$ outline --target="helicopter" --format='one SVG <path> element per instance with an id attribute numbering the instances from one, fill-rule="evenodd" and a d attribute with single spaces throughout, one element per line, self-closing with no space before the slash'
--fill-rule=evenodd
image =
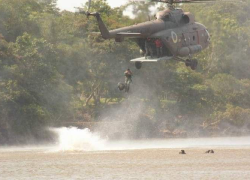
<path id="1" fill-rule="evenodd" d="M 216 0 L 151 0 L 151 2 L 158 2 L 167 4 L 167 8 L 164 10 L 156 13 L 154 21 L 152 20 L 134 25 L 116 29 L 109 31 L 105 25 L 101 17 L 100 13 L 96 12 L 93 13 L 89 12 L 91 4 L 91 0 L 89 0 L 89 4 L 87 12 L 83 11 L 79 12 L 88 16 L 86 17 L 93 16 L 97 19 L 97 21 L 100 31 L 102 38 L 107 39 L 115 39 L 116 42 L 122 42 L 126 38 L 133 38 L 139 47 L 141 54 L 146 56 L 136 58 L 129 61 L 134 62 L 137 69 L 141 69 L 142 63 L 153 62 L 165 61 L 170 60 L 175 60 L 179 61 L 184 62 L 186 66 L 191 68 L 194 71 L 197 67 L 198 63 L 197 59 L 193 59 L 193 55 L 200 52 L 208 47 L 210 43 L 210 36 L 208 31 L 206 27 L 202 24 L 195 21 L 195 17 L 189 12 L 185 12 L 181 9 L 175 7 L 175 4 L 182 3 L 201 3 L 214 1 Z M 147 55 L 147 49 L 144 44 L 148 41 L 154 42 L 157 39 L 161 41 L 162 45 L 162 49 L 161 56 L 156 57 L 157 49 L 152 42 L 151 45 L 152 57 L 148 59 L 146 53 Z"/>

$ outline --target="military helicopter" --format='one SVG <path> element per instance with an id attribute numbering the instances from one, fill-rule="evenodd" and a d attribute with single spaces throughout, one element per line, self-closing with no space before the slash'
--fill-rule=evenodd
<path id="1" fill-rule="evenodd" d="M 184 62 L 187 67 L 189 66 L 193 71 L 197 68 L 198 62 L 196 59 L 192 58 L 193 55 L 200 52 L 209 46 L 210 42 L 210 36 L 207 28 L 203 25 L 195 21 L 195 16 L 188 12 L 185 12 L 181 9 L 176 8 L 173 4 L 184 3 L 200 3 L 209 2 L 215 0 L 150 0 L 153 2 L 158 2 L 165 3 L 168 5 L 166 9 L 157 13 L 154 20 L 149 21 L 138 24 L 109 31 L 103 22 L 101 16 L 97 11 L 93 13 L 89 12 L 91 3 L 91 0 L 89 0 L 88 12 L 82 11 L 79 12 L 85 14 L 88 16 L 92 16 L 96 17 L 99 27 L 101 35 L 104 39 L 115 39 L 116 42 L 122 42 L 126 38 L 133 38 L 136 42 L 140 48 L 141 54 L 144 56 L 147 50 L 145 46 L 145 41 L 154 41 L 159 38 L 162 43 L 162 52 L 161 57 L 156 57 L 156 47 L 152 45 L 152 57 L 148 59 L 147 57 L 142 57 L 130 60 L 130 61 L 135 63 L 135 67 L 139 70 L 142 66 L 142 63 L 153 62 L 165 61 L 174 59 L 175 60 Z"/>

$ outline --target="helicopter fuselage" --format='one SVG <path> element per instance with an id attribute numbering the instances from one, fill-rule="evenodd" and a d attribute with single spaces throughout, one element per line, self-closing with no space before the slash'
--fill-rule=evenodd
<path id="1" fill-rule="evenodd" d="M 198 53 L 209 46 L 210 40 L 210 36 L 205 26 L 195 21 L 194 17 L 190 12 L 185 12 L 181 9 L 166 9 L 157 13 L 154 20 L 153 20 L 138 24 L 109 31 L 108 31 L 101 18 L 99 13 L 89 13 L 97 18 L 98 23 L 101 34 L 104 39 L 114 39 L 118 42 L 122 42 L 125 38 L 134 38 L 141 50 L 142 54 L 146 54 L 145 42 L 149 39 L 153 41 L 159 38 L 163 44 L 163 56 L 167 58 L 164 59 L 169 59 L 169 57 L 181 59 L 183 61 L 180 57 L 191 57 L 193 54 Z M 190 64 L 191 60 L 186 60 L 186 65 L 191 66 L 194 70 L 198 64 L 195 62 Z M 139 63 L 136 64 L 140 64 L 142 62 L 150 62 L 147 60 L 132 60 Z M 156 52 L 155 46 L 153 51 Z"/>
<path id="2" fill-rule="evenodd" d="M 118 42 L 122 42 L 126 37 L 131 38 L 135 38 L 142 51 L 145 51 L 144 43 L 147 38 L 161 39 L 165 47 L 168 51 L 168 54 L 172 54 L 173 56 L 177 56 L 184 57 L 193 54 L 197 53 L 208 47 L 210 41 L 210 37 L 208 32 L 205 26 L 199 23 L 195 22 L 192 14 L 188 13 L 184 13 L 181 9 L 172 10 L 167 9 L 156 14 L 156 19 L 142 23 L 109 31 L 105 33 L 102 32 L 103 26 L 99 25 L 103 39 L 109 39 L 113 38 Z"/>

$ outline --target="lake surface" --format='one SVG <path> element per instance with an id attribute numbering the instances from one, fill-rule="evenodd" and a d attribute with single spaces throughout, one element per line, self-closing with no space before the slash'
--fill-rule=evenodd
<path id="1" fill-rule="evenodd" d="M 59 131 L 59 138 L 57 143 L 46 146 L 20 147 L 4 147 L 0 148 L 0 180 L 23 180 L 30 179 L 34 180 L 53 179 L 65 180 L 72 179 L 102 179 L 106 180 L 115 179 L 160 179 L 164 180 L 169 179 L 203 179 L 207 180 L 250 179 L 250 137 L 232 138 L 220 138 L 186 139 L 154 140 L 128 141 L 109 141 L 101 138 L 87 130 L 77 130 L 81 135 L 85 134 L 85 138 L 79 136 L 79 134 L 72 134 L 66 133 L 68 137 L 61 137 L 63 133 Z M 212 148 L 215 152 L 214 154 L 206 154 L 205 151 Z M 178 154 L 182 148 L 188 153 L 184 155 Z"/>

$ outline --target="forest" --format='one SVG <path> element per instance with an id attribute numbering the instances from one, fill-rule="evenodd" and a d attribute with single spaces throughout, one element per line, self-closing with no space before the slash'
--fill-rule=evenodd
<path id="1" fill-rule="evenodd" d="M 0 0 L 0 144 L 17 143 L 26 143 L 27 139 L 35 141 L 43 141 L 51 138 L 46 128 L 61 126 L 65 124 L 109 122 L 106 127 L 99 127 L 100 131 L 108 133 L 116 137 L 131 138 L 231 136 L 250 135 L 250 129 L 250 0 L 245 0 L 240 3 L 226 2 L 220 2 L 204 4 L 184 4 L 180 8 L 195 15 L 196 21 L 205 25 L 212 36 L 210 47 L 195 56 L 200 61 L 197 70 L 193 71 L 183 63 L 176 61 L 145 64 L 141 70 L 137 70 L 129 60 L 140 56 L 138 47 L 132 39 L 127 39 L 121 43 L 110 40 L 105 40 L 93 32 L 100 32 L 95 18 L 85 16 L 77 13 L 59 10 L 56 5 L 56 0 Z M 152 8 L 164 9 L 165 5 L 158 6 L 154 3 L 130 3 L 118 8 L 111 8 L 105 0 L 93 0 L 91 11 L 100 13 L 109 30 L 146 21 L 154 16 L 150 13 Z M 133 80 L 130 93 L 126 94 L 117 89 L 117 82 L 124 82 L 124 72 L 129 67 L 133 73 Z M 122 14 L 129 7 L 134 11 L 134 18 Z M 87 9 L 87 3 L 83 8 Z"/>

